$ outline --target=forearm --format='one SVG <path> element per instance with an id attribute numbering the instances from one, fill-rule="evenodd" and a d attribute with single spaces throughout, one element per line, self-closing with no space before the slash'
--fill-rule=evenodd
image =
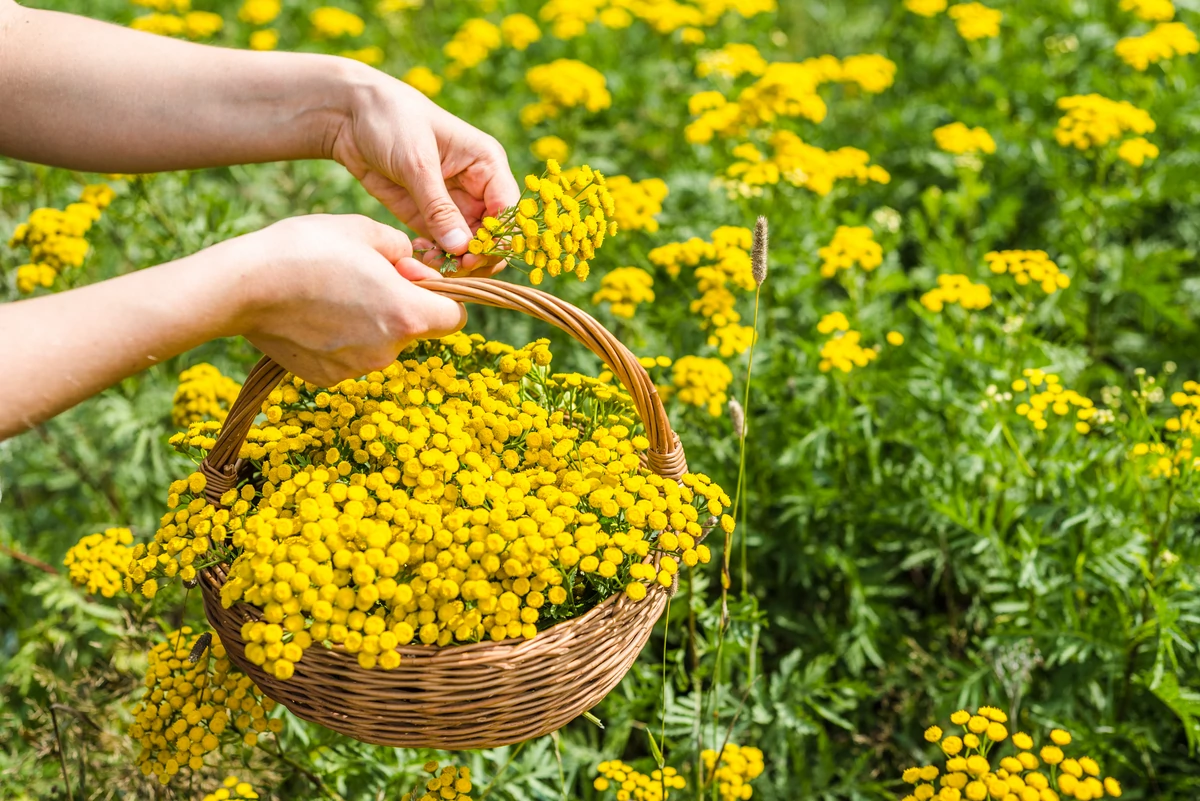
<path id="1" fill-rule="evenodd" d="M 0 154 L 24 160 L 86 171 L 135 173 L 329 156 L 333 137 L 349 112 L 356 93 L 374 79 L 371 71 L 350 60 L 313 54 L 251 52 L 198 45 L 136 31 L 68 14 L 23 8 L 7 0 L 0 0 L 0 119 Z"/>
<path id="2" fill-rule="evenodd" d="M 10 437 L 59 413 L 127 377 L 211 339 L 235 334 L 241 324 L 242 301 L 230 288 L 242 286 L 249 266 L 219 245 L 194 256 L 68 292 L 0 305 L 0 342 L 8 343 L 0 352 L 0 375 L 5 376 L 0 396 L 0 440 Z"/>

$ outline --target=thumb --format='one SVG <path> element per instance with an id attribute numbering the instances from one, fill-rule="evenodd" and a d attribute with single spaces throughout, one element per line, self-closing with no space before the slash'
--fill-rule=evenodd
<path id="1" fill-rule="evenodd" d="M 425 227 L 440 247 L 448 253 L 463 254 L 473 234 L 459 209 L 450 196 L 440 170 L 440 159 L 435 145 L 419 155 L 408 172 L 408 188 L 425 223 Z"/>

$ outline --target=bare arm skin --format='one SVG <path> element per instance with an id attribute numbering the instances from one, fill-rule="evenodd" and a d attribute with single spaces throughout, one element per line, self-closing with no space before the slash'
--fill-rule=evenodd
<path id="1" fill-rule="evenodd" d="M 515 203 L 520 193 L 498 142 L 443 110 L 406 84 L 348 59 L 308 54 L 246 52 L 187 43 L 65 14 L 23 8 L 10 0 L 0 3 L 0 155 L 87 171 L 135 173 L 303 158 L 335 158 L 398 218 L 448 253 L 461 254 L 482 217 Z M 436 274 L 417 260 L 406 234 L 362 217 L 313 216 L 291 219 L 177 261 L 84 288 L 0 306 L 0 440 L 47 419 L 131 374 L 215 337 L 241 334 L 294 373 L 326 386 L 385 365 L 412 339 L 443 336 L 465 323 L 465 309 L 410 282 Z M 498 269 L 494 261 L 467 254 L 460 260 L 463 271 Z"/>
<path id="2" fill-rule="evenodd" d="M 193 44 L 67 14 L 22 8 L 11 0 L 0 0 L 0 131 L 0 155 L 87 171 L 135 173 L 306 158 L 335 158 L 400 219 L 450 253 L 461 254 L 482 217 L 514 203 L 520 195 L 502 147 L 494 139 L 448 113 L 404 83 L 352 60 L 313 54 L 244 51 Z M 467 271 L 484 265 L 485 261 L 469 255 L 462 262 Z"/>
<path id="3" fill-rule="evenodd" d="M 364 217 L 317 215 L 286 220 L 254 233 L 227 241 L 183 259 L 71 291 L 0 305 L 0 373 L 5 379 L 0 394 L 0 441 L 59 413 L 124 378 L 214 338 L 241 334 L 289 369 L 313 383 L 328 385 L 388 365 L 412 339 L 444 336 L 465 324 L 465 308 L 410 282 L 438 274 L 412 258 L 412 245 L 403 233 Z"/>

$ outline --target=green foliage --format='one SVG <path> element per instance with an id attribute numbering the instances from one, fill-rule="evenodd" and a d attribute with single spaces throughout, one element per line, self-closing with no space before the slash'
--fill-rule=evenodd
<path id="1" fill-rule="evenodd" d="M 1001 37 L 965 43 L 945 15 L 924 20 L 894 2 L 781 2 L 778 14 L 726 18 L 708 30 L 705 46 L 754 41 L 770 61 L 880 52 L 898 64 L 894 85 L 878 95 L 827 85 L 828 118 L 820 124 L 781 122 L 820 147 L 858 146 L 892 174 L 889 185 L 841 183 L 825 198 L 780 183 L 757 196 L 731 198 L 710 183 L 731 161 L 731 143 L 687 144 L 687 97 L 713 85 L 694 76 L 695 48 L 640 24 L 564 42 L 548 35 L 522 53 L 506 47 L 446 86 L 437 101 L 502 139 L 517 174 L 539 170 L 527 149 L 534 137 L 554 132 L 572 145 L 572 162 L 670 185 L 657 233 L 625 232 L 604 247 L 587 287 L 561 279 L 549 289 L 589 309 L 639 355 L 714 355 L 688 306 L 695 279 L 655 272 L 657 301 L 626 321 L 588 303 L 599 277 L 612 266 L 650 266 L 650 249 L 769 215 L 773 234 L 748 411 L 747 464 L 725 627 L 718 563 L 690 573 L 639 663 L 595 712 L 604 729 L 582 718 L 551 738 L 457 757 L 491 800 L 592 799 L 596 764 L 618 757 L 649 773 L 661 756 L 697 786 L 699 750 L 731 741 L 762 748 L 767 771 L 754 785 L 756 798 L 884 799 L 903 795 L 900 770 L 929 760 L 923 728 L 962 707 L 990 703 L 1008 712 L 1014 732 L 1064 727 L 1136 798 L 1190 799 L 1200 794 L 1200 614 L 1197 480 L 1186 458 L 1177 477 L 1154 478 L 1152 457 L 1131 457 L 1136 444 L 1162 442 L 1172 394 L 1200 374 L 1196 342 L 1200 288 L 1194 243 L 1200 239 L 1200 66 L 1182 56 L 1138 74 L 1113 55 L 1115 41 L 1150 27 L 1110 1 L 1018 0 L 1005 4 Z M 203 618 L 197 598 L 176 587 L 147 602 L 90 600 L 29 562 L 0 554 L 0 798 L 198 797 L 235 771 L 275 797 L 395 798 L 411 790 L 428 755 L 362 745 L 290 717 L 276 746 L 238 753 L 175 790 L 161 790 L 138 774 L 126 729 L 149 649 L 166 628 Z M 78 537 L 119 524 L 151 537 L 169 484 L 188 464 L 169 450 L 171 396 L 180 370 L 205 360 L 240 378 L 256 356 L 243 341 L 219 341 L 159 365 L 0 448 L 0 545 L 55 568 Z M 89 237 L 94 252 L 65 288 L 169 260 L 291 214 L 323 211 L 383 213 L 336 164 L 293 163 L 155 176 L 127 182 Z M 439 48 L 468 16 L 522 10 L 536 17 L 538 2 L 441 3 L 381 17 L 361 2 L 344 4 L 369 20 L 359 45 L 383 46 L 389 73 L 446 64 Z M 1148 110 L 1162 155 L 1136 170 L 1109 151 L 1089 155 L 1056 144 L 1057 98 L 1094 91 Z M 614 106 L 593 116 L 572 112 L 528 132 L 518 124 L 526 68 L 564 56 L 584 60 L 606 74 Z M 6 236 L 37 206 L 63 207 L 94 177 L 0 160 L 0 232 Z M 1053 413 L 1041 433 L 1015 409 L 1029 394 L 1009 389 L 1025 368 L 1042 368 L 1113 415 L 1084 435 Z M 730 488 L 737 482 L 738 444 L 729 421 L 674 402 L 671 411 L 692 463 Z M 821 279 L 818 253 L 840 225 L 870 225 L 885 254 L 880 268 Z M 986 251 L 1046 249 L 1072 283 L 1051 296 L 987 272 Z M 880 356 L 847 374 L 821 371 L 819 319 L 840 309 Z M 539 334 L 553 337 L 556 366 L 595 368 L 595 360 L 560 334 L 499 313 L 472 308 L 470 329 L 519 344 Z M 918 300 L 947 272 L 989 284 L 995 300 L 986 310 L 929 312 Z M 931 130 L 956 119 L 989 130 L 998 149 L 971 162 L 935 149 Z M 306 39 L 308 3 L 287 3 L 278 27 L 286 48 L 338 50 Z M 143 9 L 55 0 L 45 5 L 127 23 Z M 250 30 L 236 21 L 235 3 L 209 1 L 228 21 L 217 43 L 244 47 Z M 15 300 L 18 253 L 0 246 L 0 292 Z M 882 344 L 893 329 L 907 338 L 901 347 Z M 746 356 L 729 360 L 740 377 Z"/>

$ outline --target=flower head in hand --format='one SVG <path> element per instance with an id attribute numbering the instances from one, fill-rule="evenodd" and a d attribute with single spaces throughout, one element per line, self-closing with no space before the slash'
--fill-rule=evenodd
<path id="1" fill-rule="evenodd" d="M 589 276 L 589 262 L 608 236 L 617 234 L 617 224 L 613 219 L 615 208 L 603 175 L 586 165 L 564 172 L 557 161 L 550 159 L 542 175 L 526 175 L 524 191 L 518 203 L 495 216 L 486 216 L 468 246 L 468 253 L 487 258 L 520 258 L 528 269 L 531 284 L 540 284 L 546 273 L 555 278 L 563 273 L 573 273 L 581 282 Z"/>

